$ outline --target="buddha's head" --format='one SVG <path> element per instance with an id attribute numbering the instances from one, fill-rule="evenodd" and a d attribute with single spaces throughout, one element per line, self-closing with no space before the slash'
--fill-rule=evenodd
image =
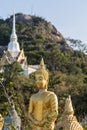
<path id="1" fill-rule="evenodd" d="M 42 57 L 40 65 L 40 69 L 36 71 L 36 74 L 35 75 L 37 87 L 40 89 L 47 89 L 48 82 L 48 78 L 49 78 L 47 70 L 45 68 L 44 62 Z"/>

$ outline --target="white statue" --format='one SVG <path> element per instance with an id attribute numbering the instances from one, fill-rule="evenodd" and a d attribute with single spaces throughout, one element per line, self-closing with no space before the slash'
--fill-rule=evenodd
<path id="1" fill-rule="evenodd" d="M 16 109 L 15 111 L 15 106 L 13 105 L 11 105 L 10 109 L 11 107 L 10 112 L 10 113 L 12 121 L 12 125 L 15 129 L 16 130 L 21 130 L 21 120 L 17 113 Z"/>

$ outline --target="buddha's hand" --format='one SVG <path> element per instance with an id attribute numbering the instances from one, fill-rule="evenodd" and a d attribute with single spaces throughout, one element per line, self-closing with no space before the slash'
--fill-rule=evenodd
<path id="1" fill-rule="evenodd" d="M 39 122 L 39 126 L 41 126 L 41 127 L 45 124 L 46 120 L 44 119 L 40 121 Z"/>
<path id="2" fill-rule="evenodd" d="M 40 122 L 39 121 L 34 119 L 33 123 L 37 126 L 39 126 Z"/>
<path id="3" fill-rule="evenodd" d="M 44 120 L 41 121 L 35 120 L 33 121 L 34 125 L 42 127 L 45 123 Z"/>
<path id="4" fill-rule="evenodd" d="M 49 118 L 50 119 L 46 118 L 42 119 L 44 120 L 39 121 L 39 126 L 43 126 L 47 124 L 51 124 L 52 122 L 53 121 Z"/>

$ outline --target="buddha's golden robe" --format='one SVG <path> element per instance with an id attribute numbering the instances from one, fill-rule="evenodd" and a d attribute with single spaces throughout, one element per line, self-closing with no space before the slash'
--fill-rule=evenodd
<path id="1" fill-rule="evenodd" d="M 0 130 L 2 130 L 4 122 L 4 120 L 2 116 L 1 115 L 0 113 Z"/>
<path id="2" fill-rule="evenodd" d="M 52 92 L 48 91 L 46 91 L 41 93 L 37 92 L 39 93 L 33 95 L 30 99 L 29 110 L 29 114 L 32 115 L 33 119 L 40 122 L 40 123 L 39 125 L 35 125 L 34 121 L 31 121 L 32 130 L 54 130 L 54 128 L 55 124 L 54 124 L 58 114 L 58 103 L 56 95 Z"/>

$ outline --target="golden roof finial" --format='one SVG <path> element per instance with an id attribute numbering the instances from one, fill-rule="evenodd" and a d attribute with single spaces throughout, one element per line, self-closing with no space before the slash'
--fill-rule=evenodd
<path id="1" fill-rule="evenodd" d="M 40 69 L 44 69 L 45 67 L 43 58 L 42 57 L 40 64 Z"/>

